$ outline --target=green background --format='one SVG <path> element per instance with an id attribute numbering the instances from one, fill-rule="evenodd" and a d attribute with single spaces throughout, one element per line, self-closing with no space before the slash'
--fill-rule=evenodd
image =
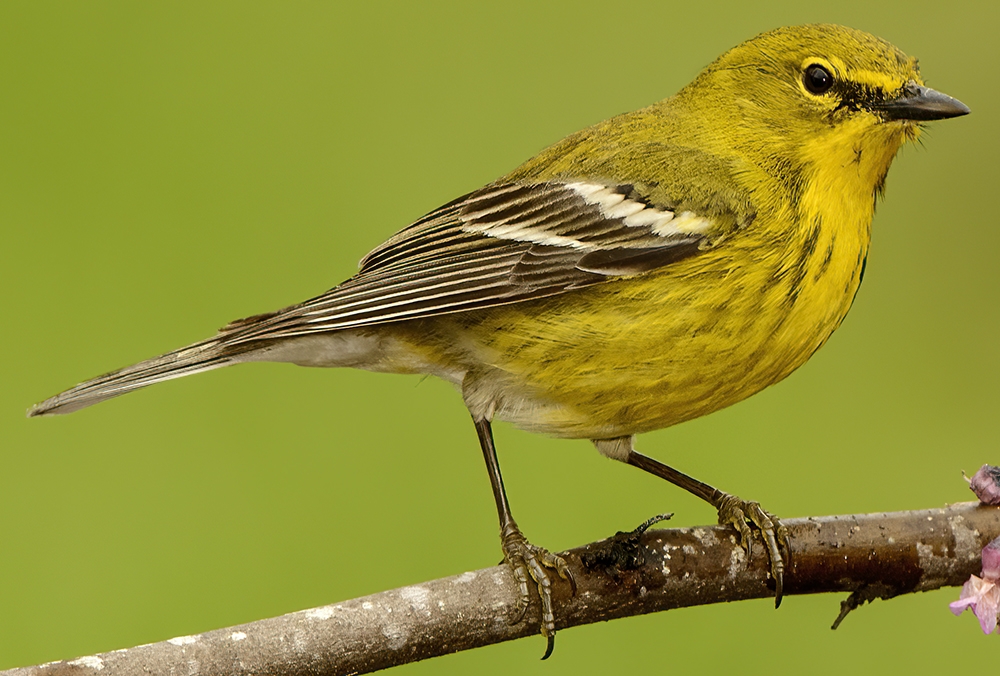
<path id="1" fill-rule="evenodd" d="M 967 118 L 933 124 L 922 143 L 900 153 L 878 212 L 867 275 L 853 312 L 826 348 L 787 381 L 731 409 L 639 440 L 641 450 L 789 517 L 931 507 L 971 498 L 960 473 L 997 460 L 1000 298 L 996 160 L 1000 155 L 996 50 L 1000 5 L 991 3 L 816 3 L 535 2 L 471 3 L 4 2 L 0 6 L 0 317 L 0 668 L 90 654 L 259 619 L 495 564 L 499 557 L 495 512 L 474 432 L 458 396 L 443 382 L 409 377 L 255 364 L 176 381 L 64 418 L 25 420 L 28 405 L 86 378 L 207 336 L 226 321 L 303 300 L 350 276 L 363 253 L 419 215 L 492 179 L 573 130 L 674 93 L 719 53 L 761 31 L 793 22 L 833 21 L 868 30 L 920 57 L 927 83 L 961 99 L 975 111 Z M 647 668 L 682 673 L 729 665 L 743 673 L 942 672 L 998 649 L 968 615 L 957 619 L 946 610 L 957 588 L 874 603 L 830 631 L 841 597 L 790 597 L 776 613 L 768 600 L 671 612 L 563 631 L 552 660 L 541 664 L 542 638 L 523 640 L 404 667 L 398 673 L 574 674 Z M 557 550 L 595 540 L 670 509 L 678 526 L 713 522 L 711 508 L 677 490 L 598 456 L 588 442 L 549 440 L 499 425 L 498 444 L 514 512 L 531 540 Z"/>

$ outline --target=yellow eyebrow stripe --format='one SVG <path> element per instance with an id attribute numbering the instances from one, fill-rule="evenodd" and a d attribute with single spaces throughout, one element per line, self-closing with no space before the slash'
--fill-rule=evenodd
<path id="1" fill-rule="evenodd" d="M 849 73 L 849 79 L 855 83 L 882 90 L 887 93 L 893 92 L 899 90 L 904 83 L 894 79 L 886 74 L 868 70 L 854 70 Z"/>

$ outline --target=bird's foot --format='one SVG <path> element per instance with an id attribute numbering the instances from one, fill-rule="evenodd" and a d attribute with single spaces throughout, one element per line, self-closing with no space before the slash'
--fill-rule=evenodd
<path id="1" fill-rule="evenodd" d="M 724 493 L 717 503 L 719 524 L 732 526 L 739 532 L 740 544 L 747 553 L 749 559 L 752 555 L 752 546 L 753 536 L 751 525 L 759 531 L 764 540 L 770 561 L 770 573 L 775 583 L 775 607 L 779 607 L 783 593 L 783 577 L 786 561 L 782 553 L 782 548 L 790 561 L 791 550 L 788 531 L 773 514 L 766 511 L 755 501 L 745 501 L 736 496 Z"/>
<path id="2" fill-rule="evenodd" d="M 546 569 L 555 570 L 559 576 L 570 583 L 574 596 L 576 592 L 576 584 L 568 565 L 564 559 L 528 542 L 515 523 L 510 523 L 501 533 L 502 547 L 505 561 L 511 566 L 519 588 L 519 597 L 511 623 L 516 624 L 523 619 L 530 602 L 529 576 L 535 583 L 541 604 L 541 633 L 547 640 L 547 645 L 543 660 L 550 656 L 554 647 L 555 628 L 552 597 L 552 582 Z"/>

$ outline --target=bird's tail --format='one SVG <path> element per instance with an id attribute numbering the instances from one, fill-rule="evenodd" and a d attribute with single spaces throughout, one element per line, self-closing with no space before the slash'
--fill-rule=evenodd
<path id="1" fill-rule="evenodd" d="M 214 369 L 236 363 L 244 350 L 234 348 L 225 341 L 215 337 L 138 363 L 89 380 L 37 404 L 28 410 L 27 417 L 69 413 L 152 384 Z"/>

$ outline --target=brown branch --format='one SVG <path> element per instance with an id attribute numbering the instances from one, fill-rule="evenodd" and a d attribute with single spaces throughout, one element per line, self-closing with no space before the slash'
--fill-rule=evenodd
<path id="1" fill-rule="evenodd" d="M 512 625 L 508 620 L 518 594 L 508 567 L 498 566 L 261 621 L 99 655 L 0 672 L 0 676 L 109 676 L 143 676 L 180 673 L 237 676 L 246 674 L 327 675 L 366 673 L 439 655 L 538 634 L 538 607 L 531 608 L 525 621 Z M 825 592 L 851 592 L 845 612 L 868 600 L 962 584 L 971 574 L 979 572 L 982 546 L 1000 535 L 1000 508 L 962 502 L 942 509 L 787 520 L 794 554 L 785 579 L 785 595 Z M 580 588 L 573 598 L 566 583 L 555 582 L 557 627 L 563 628 L 668 609 L 771 596 L 763 547 L 756 546 L 750 561 L 736 544 L 732 528 L 714 527 L 650 530 L 640 537 L 639 556 L 623 557 L 621 566 L 592 565 L 596 543 L 565 554 Z M 636 568 L 623 563 L 631 557 Z M 592 562 L 588 569 L 581 556 Z"/>

